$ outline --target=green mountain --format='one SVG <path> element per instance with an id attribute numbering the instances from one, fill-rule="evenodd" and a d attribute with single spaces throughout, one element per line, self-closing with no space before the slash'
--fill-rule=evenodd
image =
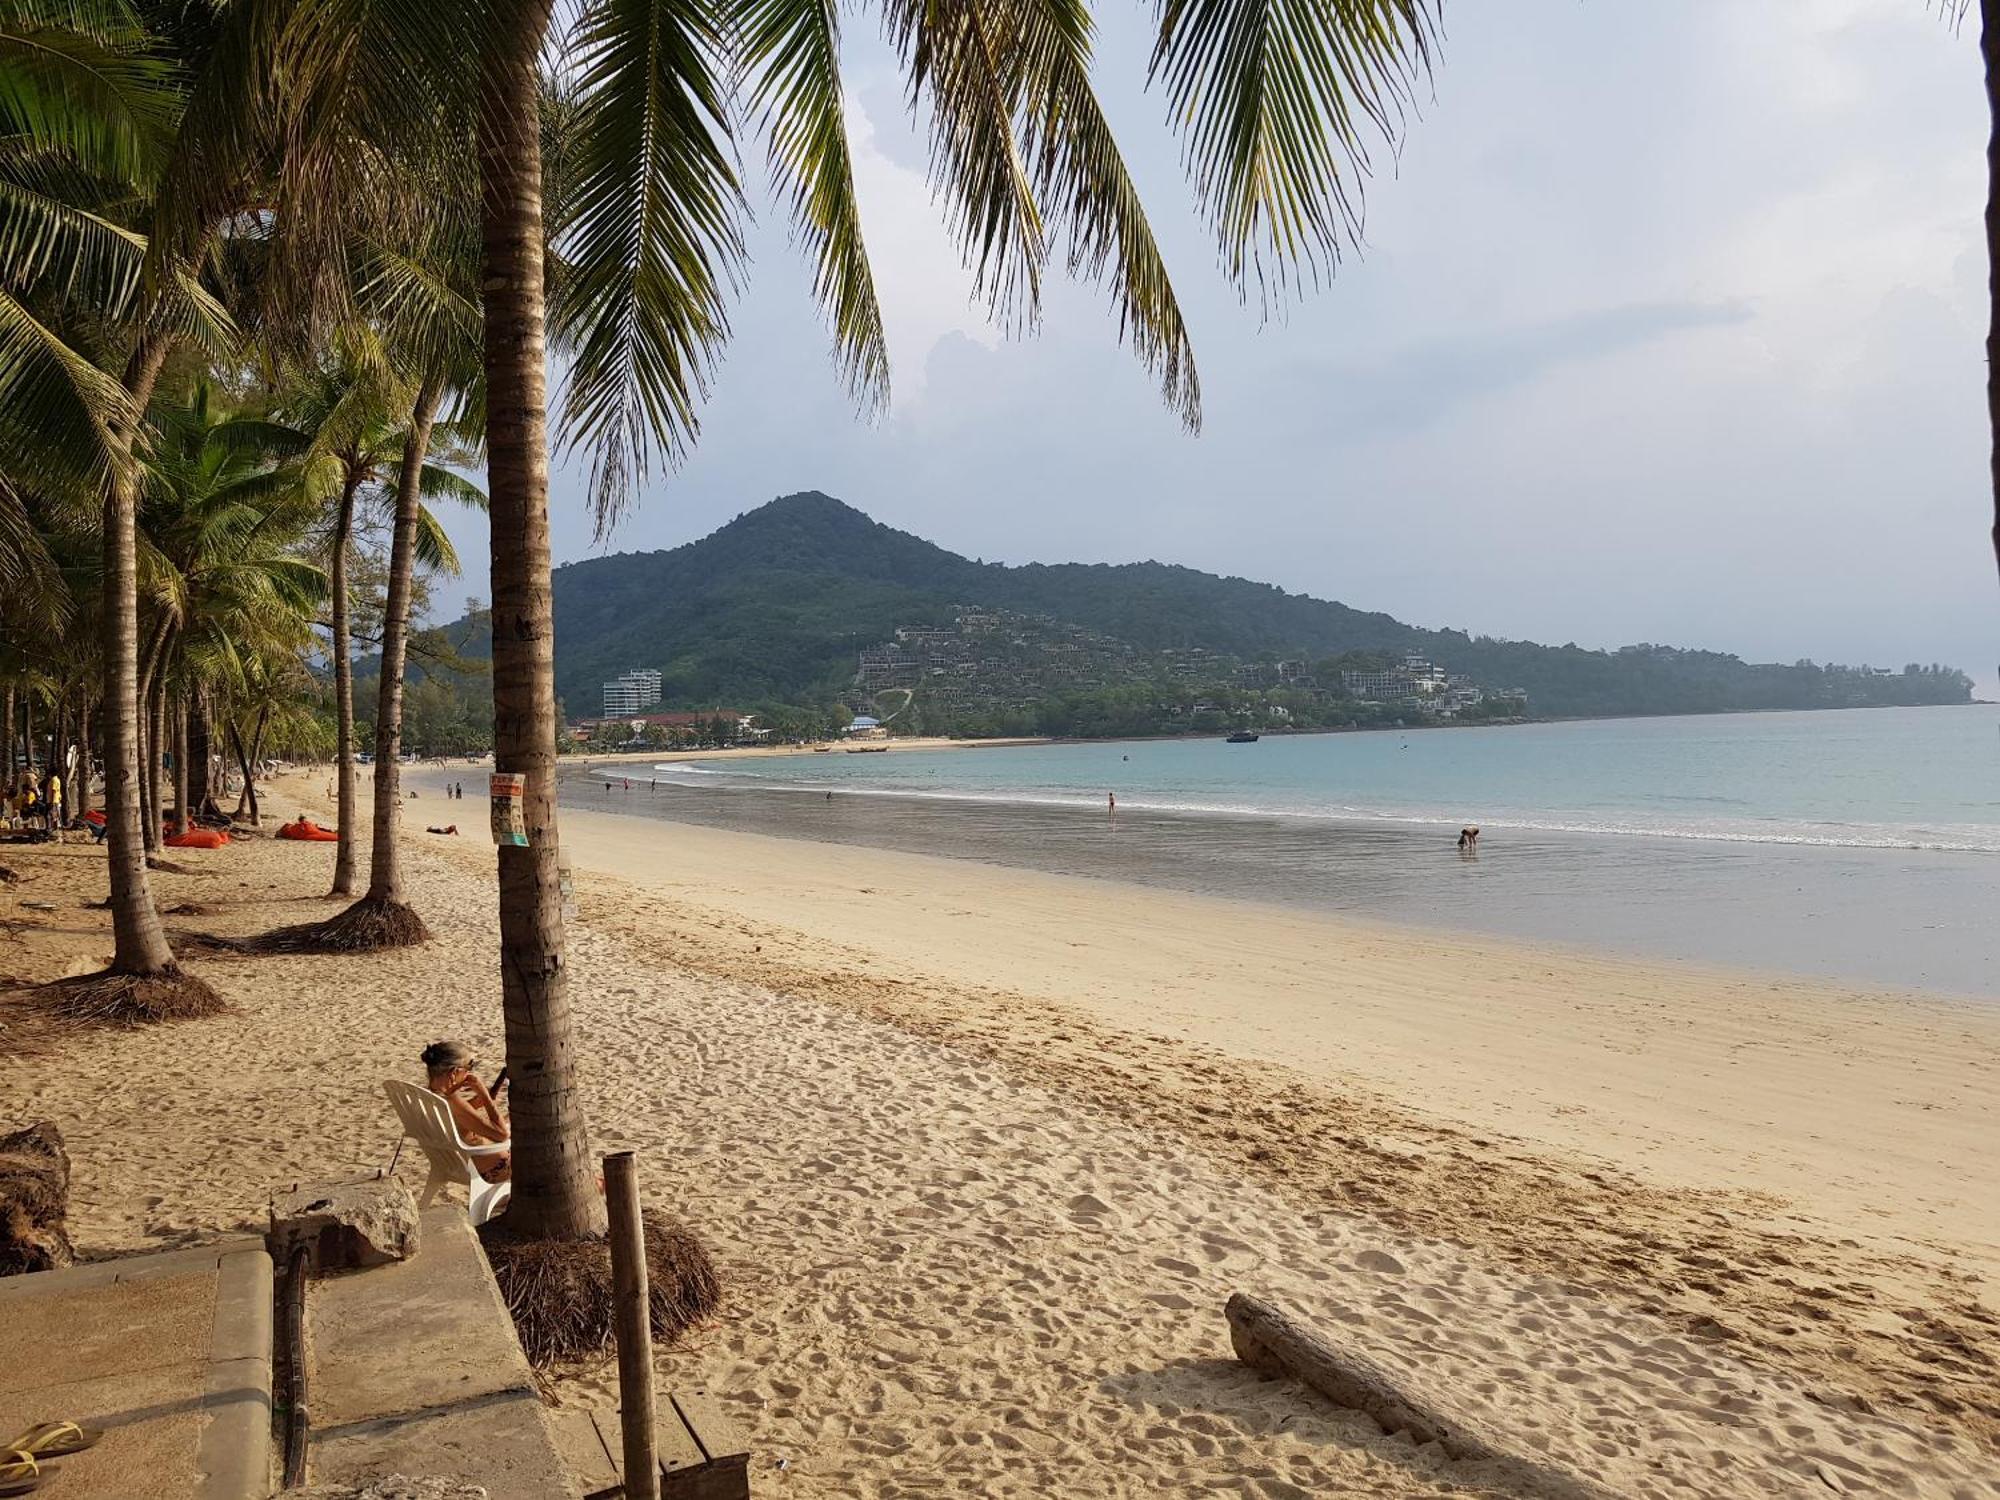
<path id="1" fill-rule="evenodd" d="M 1969 701 L 1971 681 L 1952 668 L 1913 667 L 1891 674 L 1812 664 L 1749 664 L 1732 655 L 1645 645 L 1607 652 L 1434 631 L 1252 581 L 1151 562 L 1116 565 L 982 564 L 890 527 L 825 494 L 808 492 L 775 499 L 698 541 L 668 551 L 623 554 L 566 565 L 554 571 L 557 688 L 571 715 L 595 715 L 603 682 L 632 667 L 658 668 L 668 709 L 830 701 L 849 690 L 860 651 L 889 639 L 898 627 L 948 626 L 964 606 L 1047 617 L 1129 646 L 1141 668 L 1162 653 L 1196 650 L 1245 662 L 1284 658 L 1322 661 L 1355 653 L 1417 653 L 1488 688 L 1524 690 L 1535 716 L 1621 715 Z M 446 628 L 469 656 L 489 654 L 481 620 Z"/>

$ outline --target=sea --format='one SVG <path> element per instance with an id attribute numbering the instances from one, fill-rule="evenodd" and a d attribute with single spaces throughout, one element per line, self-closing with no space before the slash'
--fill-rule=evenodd
<path id="1" fill-rule="evenodd" d="M 1686 963 L 1994 999 L 2000 982 L 2000 704 L 1951 707 L 1643 718 L 1467 728 L 1267 735 L 1252 745 L 1201 738 L 751 757 L 694 764 L 628 756 L 567 770 L 562 795 L 568 805 L 835 844 L 906 850 L 1382 920 L 1411 927 L 1489 933 Z M 1467 824 L 1481 829 L 1475 850 L 1460 850 L 1457 834 Z"/>

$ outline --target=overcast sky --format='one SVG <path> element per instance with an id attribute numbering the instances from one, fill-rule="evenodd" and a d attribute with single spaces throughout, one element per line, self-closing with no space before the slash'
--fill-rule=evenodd
<path id="1" fill-rule="evenodd" d="M 978 312 L 925 188 L 923 154 L 889 58 L 857 19 L 847 48 L 860 193 L 891 344 L 895 403 L 886 418 L 864 425 L 841 393 L 782 212 L 761 206 L 750 279 L 696 455 L 677 475 L 660 475 L 604 547 L 583 510 L 580 464 L 556 482 L 556 560 L 678 545 L 779 494 L 813 487 L 962 553 L 1010 562 L 1162 560 L 1251 577 L 1428 625 L 1600 647 L 1647 640 L 1731 650 L 1753 659 L 1952 660 L 1993 691 L 2000 596 L 1985 539 L 1983 109 L 1974 30 L 1955 35 L 1922 0 L 1456 0 L 1441 64 L 1398 161 L 1382 156 L 1368 192 L 1367 244 L 1326 287 L 1267 324 L 1228 287 L 1194 213 L 1159 95 L 1142 89 L 1150 6 L 1105 6 L 1097 78 L 1160 235 L 1193 333 L 1207 403 L 1204 432 L 1186 436 L 1118 337 L 1099 290 L 1053 283 L 1038 337 L 1003 339 Z M 439 598 L 488 594 L 480 529 L 454 519 L 468 575 Z"/>

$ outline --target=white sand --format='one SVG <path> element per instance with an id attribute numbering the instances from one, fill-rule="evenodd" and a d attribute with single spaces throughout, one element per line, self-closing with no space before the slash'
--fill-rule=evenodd
<path id="1" fill-rule="evenodd" d="M 570 948 L 596 1147 L 639 1147 L 648 1191 L 708 1236 L 731 1283 L 723 1318 L 659 1360 L 667 1382 L 718 1389 L 754 1435 L 760 1495 L 1534 1495 L 1535 1476 L 1447 1464 L 1288 1384 L 1258 1381 L 1231 1361 L 1219 1304 L 1238 1286 L 1286 1301 L 1388 1363 L 1423 1367 L 1520 1437 L 1525 1452 L 1633 1495 L 2000 1494 L 1993 1458 L 1992 1318 L 1965 1281 L 1990 1239 L 1991 1158 L 1969 1069 L 1992 1066 L 1994 1031 L 1976 1012 L 1939 1044 L 1940 1011 L 1871 999 L 1866 1044 L 1900 1080 L 1879 1087 L 1804 1030 L 1805 989 L 1754 1010 L 1742 984 L 1544 953 L 1501 975 L 1376 948 L 1384 933 L 1312 923 L 1274 957 L 1291 979 L 1258 978 L 1287 916 L 906 857 L 817 851 L 730 836 L 575 816 L 584 910 Z M 378 1079 L 411 1075 L 422 1042 L 453 1034 L 498 1053 L 490 848 L 413 834 L 411 895 L 437 933 L 431 947 L 365 958 L 259 959 L 202 966 L 238 1008 L 206 1023 L 68 1038 L 54 1059 L 0 1062 L 0 1122 L 56 1116 L 76 1157 L 75 1235 L 98 1255 L 256 1222 L 268 1186 L 381 1166 L 394 1142 Z M 1758 1132 L 1727 1085 L 1727 1049 L 1748 1043 L 1787 1069 L 1765 1108 L 1791 1154 L 1834 1127 L 1863 1143 L 1873 1111 L 1897 1142 L 1840 1175 L 1909 1172 L 1907 1199 L 1863 1241 L 1865 1187 L 1792 1180 L 1789 1206 L 1720 1189 L 1784 1187 Z M 331 847 L 257 843 L 185 856 L 204 873 L 159 879 L 163 898 L 224 905 L 193 925 L 241 933 L 319 913 Z M 31 879 L 8 894 L 13 972 L 46 978 L 103 942 L 101 912 L 17 913 L 14 901 L 96 889 L 99 855 L 75 848 L 6 856 Z M 1579 1059 L 1618 1056 L 1622 1026 L 1632 1109 L 1612 1111 Z M 566 1376 L 565 1399 L 607 1400 L 609 1370 Z M 1976 1155 L 1953 1205 L 1942 1186 L 1965 1142 Z M 1471 1040 L 1480 1000 L 1517 1021 Z M 1348 1080 L 1402 1090 L 1395 1068 L 1423 1083 L 1393 1104 Z M 1313 1000 L 1306 964 L 1342 977 Z M 1811 1102 L 1828 1090 L 1848 1097 L 1852 1119 Z M 613 860 L 642 886 L 590 873 Z M 1728 1020 L 1732 1040 L 1686 1040 Z M 411 821 L 446 821 L 426 796 Z M 1228 986 L 1249 1008 L 1231 1025 Z"/>

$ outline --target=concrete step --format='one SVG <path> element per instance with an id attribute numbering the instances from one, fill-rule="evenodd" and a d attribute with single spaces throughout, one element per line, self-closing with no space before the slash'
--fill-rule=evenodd
<path id="1" fill-rule="evenodd" d="M 140 1495 L 212 1500 L 263 1500 L 274 1486 L 274 1456 L 271 1427 L 272 1267 L 259 1239 L 232 1239 L 193 1249 L 119 1259 L 0 1280 L 0 1441 L 41 1422 L 65 1420 L 105 1429 L 95 1447 L 48 1464 L 36 1500 L 127 1500 Z"/>
<path id="2" fill-rule="evenodd" d="M 420 1252 L 410 1260 L 365 1270 L 336 1273 L 312 1283 L 307 1306 L 309 1445 L 308 1474 L 310 1481 L 356 1483 L 393 1474 L 459 1477 L 485 1486 L 492 1500 L 581 1500 L 581 1492 L 559 1456 L 543 1404 L 486 1259 L 462 1207 L 445 1204 L 422 1213 Z"/>

